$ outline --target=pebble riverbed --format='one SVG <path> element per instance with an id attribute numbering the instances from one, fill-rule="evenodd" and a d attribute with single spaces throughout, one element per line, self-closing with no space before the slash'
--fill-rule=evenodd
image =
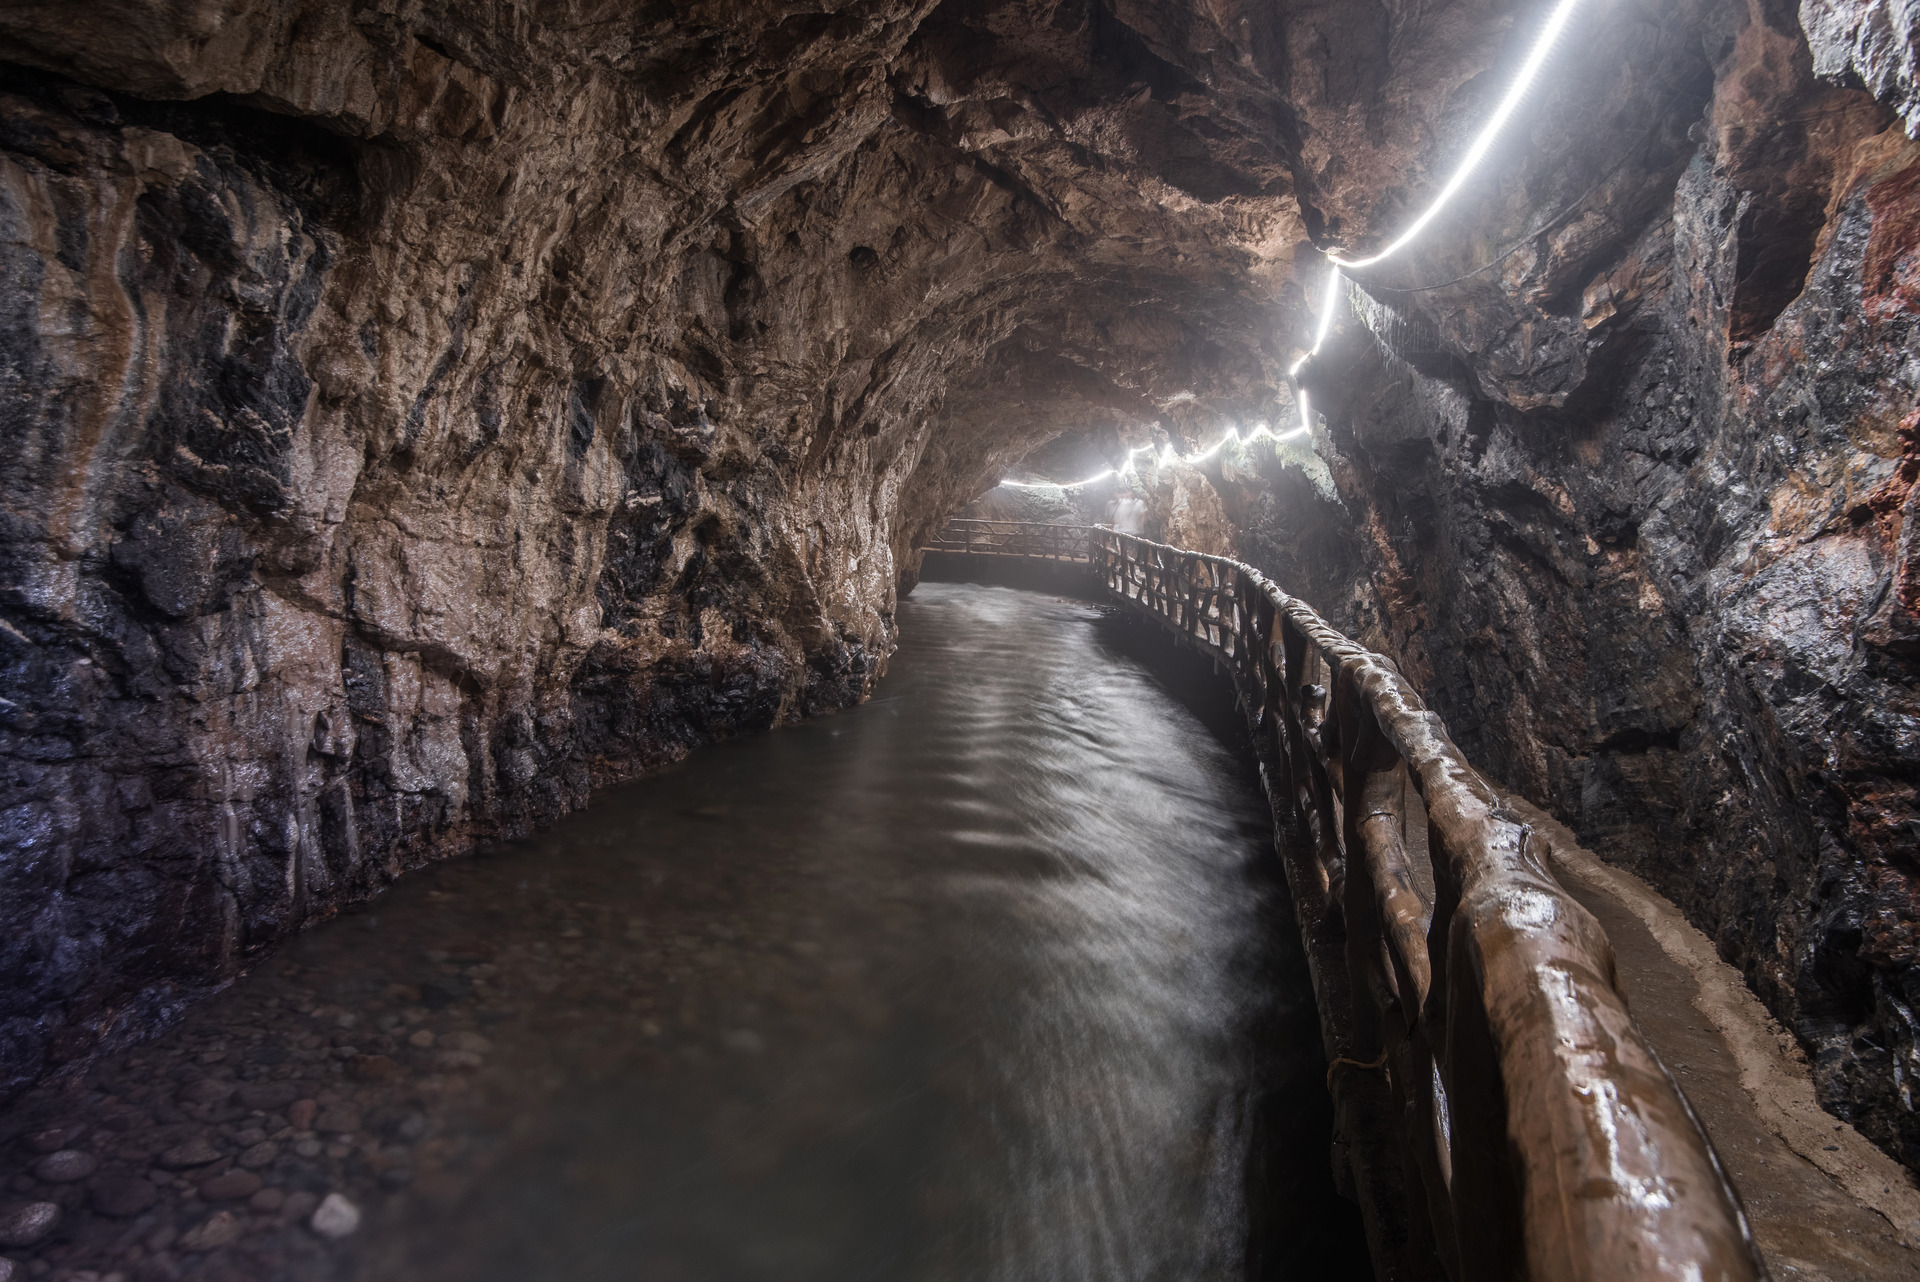
<path id="1" fill-rule="evenodd" d="M 857 710 L 705 750 L 664 774 L 612 791 L 540 838 L 421 871 L 363 908 L 306 933 L 165 1033 L 25 1095 L 1 1115 L 0 1282 L 168 1282 L 173 1279 L 667 1280 L 1343 1278 L 1367 1275 L 1354 1215 L 1328 1185 L 1323 1066 L 1303 962 L 1269 860 L 1265 806 L 1247 769 L 1126 647 L 1125 627 L 1092 606 L 1004 588 L 925 583 L 902 607 L 903 647 L 875 700 Z"/>

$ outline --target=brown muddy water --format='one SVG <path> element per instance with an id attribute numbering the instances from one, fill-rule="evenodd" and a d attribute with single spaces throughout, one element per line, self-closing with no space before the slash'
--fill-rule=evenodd
<path id="1" fill-rule="evenodd" d="M 872 702 L 842 714 L 701 750 L 675 769 L 606 794 L 538 839 L 416 873 L 359 912 L 312 930 L 161 1037 L 21 1100 L 0 1121 L 9 1182 L 0 1218 L 21 1277 L 146 1282 L 175 1278 L 800 1282 L 1017 1282 L 1366 1277 L 1356 1213 L 1330 1189 L 1324 1068 L 1306 970 L 1272 854 L 1266 807 L 1245 756 L 1182 701 L 1136 629 L 1089 604 L 1000 587 L 929 582 L 900 606 L 902 648 Z"/>

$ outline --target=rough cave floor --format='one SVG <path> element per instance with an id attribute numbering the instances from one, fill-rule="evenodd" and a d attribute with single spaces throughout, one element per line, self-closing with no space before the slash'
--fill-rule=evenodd
<path id="1" fill-rule="evenodd" d="M 901 607 L 903 646 L 876 700 L 854 711 L 703 751 L 676 769 L 605 796 L 537 841 L 412 876 L 367 908 L 307 934 L 166 1035 L 21 1102 L 1 1122 L 13 1197 L 61 1204 L 60 1223 L 19 1258 L 39 1277 L 82 1268 L 134 1278 L 701 1279 L 1341 1278 L 1367 1275 L 1356 1213 L 1331 1190 L 1322 1056 L 1304 963 L 1273 862 L 1265 804 L 1244 762 L 1128 650 L 1127 629 L 1093 606 L 1011 588 L 929 583 Z M 310 1227 L 316 1204 L 335 1192 L 361 1212 L 354 1232 L 328 1239 Z"/>

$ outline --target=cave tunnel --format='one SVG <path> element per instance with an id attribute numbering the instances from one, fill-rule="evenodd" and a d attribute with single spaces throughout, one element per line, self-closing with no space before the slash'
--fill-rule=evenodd
<path id="1" fill-rule="evenodd" d="M 0 22 L 0 1282 L 1286 1280 L 1920 1278 L 1920 141 L 1920 9 L 1910 0 L 366 0 L 10 0 Z"/>

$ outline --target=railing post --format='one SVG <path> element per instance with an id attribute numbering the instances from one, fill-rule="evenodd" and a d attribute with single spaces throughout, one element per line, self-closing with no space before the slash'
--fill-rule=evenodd
<path id="1" fill-rule="evenodd" d="M 1496 793 L 1460 754 L 1397 671 L 1243 566 L 1109 531 L 1084 536 L 1116 597 L 1190 645 L 1198 640 L 1236 677 L 1255 731 L 1269 723 L 1276 823 L 1294 822 L 1280 843 L 1318 1001 L 1337 1122 L 1334 1160 L 1361 1199 L 1382 1277 L 1428 1279 L 1441 1267 L 1458 1282 L 1525 1278 L 1533 1282 L 1654 1282 L 1674 1275 L 1751 1282 L 1765 1275 L 1732 1194 L 1692 1116 L 1635 1028 L 1614 983 L 1610 949 L 1598 926 L 1552 879 Z M 1418 787 L 1426 813 L 1434 902 L 1428 904 L 1404 844 L 1407 783 Z M 1056 548 L 1075 535 L 1036 532 L 1031 542 Z"/>
<path id="2" fill-rule="evenodd" d="M 1374 1175 L 1408 1210 L 1404 1266 L 1412 1270 L 1437 1254 L 1454 1276 L 1460 1276 L 1448 1186 L 1451 1153 L 1435 1150 L 1444 1127 L 1434 1126 L 1434 1070 L 1421 1027 L 1432 972 L 1427 957 L 1428 909 L 1415 883 L 1403 841 L 1403 764 L 1347 673 L 1334 691 L 1342 730 L 1343 835 L 1350 873 L 1345 888 L 1348 964 L 1354 1016 L 1354 1058 L 1377 1064 L 1396 1119 L 1390 1150 L 1365 1155 L 1382 1167 Z"/>

